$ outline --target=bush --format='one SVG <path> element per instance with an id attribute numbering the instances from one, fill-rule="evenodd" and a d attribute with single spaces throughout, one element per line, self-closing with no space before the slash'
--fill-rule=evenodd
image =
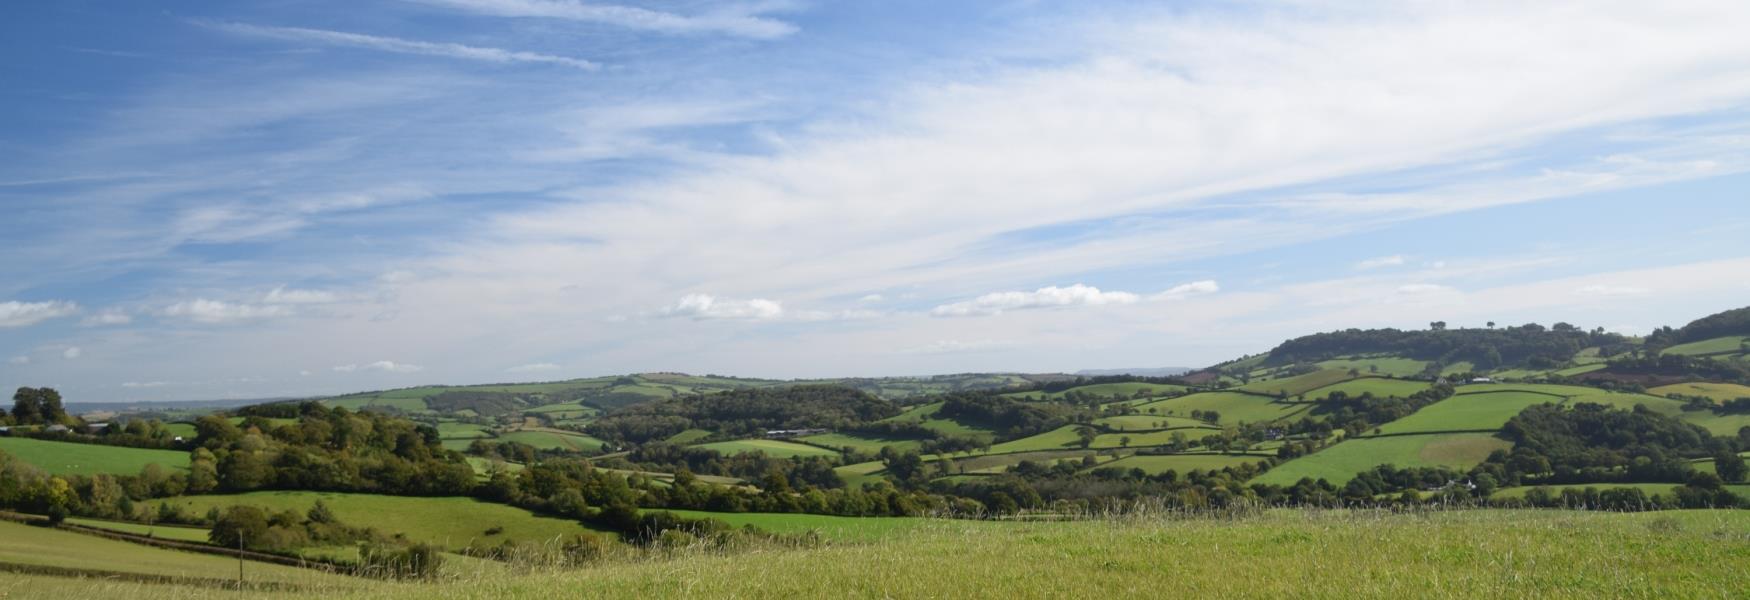
<path id="1" fill-rule="evenodd" d="M 416 544 L 404 547 L 387 547 L 364 543 L 360 548 L 360 568 L 364 574 L 388 578 L 433 578 L 439 574 L 442 562 L 440 550 L 435 546 L 427 544 Z"/>

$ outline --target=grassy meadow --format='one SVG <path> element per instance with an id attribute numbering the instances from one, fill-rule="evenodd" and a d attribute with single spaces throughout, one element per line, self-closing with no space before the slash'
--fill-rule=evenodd
<path id="1" fill-rule="evenodd" d="M 714 450 L 726 456 L 747 452 L 762 453 L 772 457 L 785 458 L 801 456 L 823 456 L 834 457 L 839 456 L 840 452 L 803 444 L 779 440 L 757 439 L 746 439 L 697 445 L 691 447 Z"/>
<path id="2" fill-rule="evenodd" d="M 14 437 L 0 437 L 0 450 L 51 474 L 68 475 L 88 475 L 103 474 L 136 475 L 148 464 L 158 464 L 168 469 L 186 469 L 190 462 L 189 453 L 181 451 L 145 449 L 54 441 Z"/>
<path id="3" fill-rule="evenodd" d="M 423 600 L 477 598 L 973 598 L 1239 597 L 1244 598 L 1600 598 L 1724 598 L 1750 595 L 1750 572 L 1741 567 L 1750 551 L 1750 513 L 1739 511 L 1683 511 L 1639 514 L 1476 510 L 1443 512 L 1275 511 L 1237 519 L 1134 517 L 1068 522 L 987 522 L 920 520 L 872 541 L 827 544 L 817 548 L 759 548 L 723 553 L 695 550 L 612 561 L 574 571 L 490 572 L 427 583 L 358 582 L 323 590 L 325 597 Z M 249 593 L 198 587 L 21 576 L 6 581 L 12 597 L 105 597 L 182 600 L 215 597 L 298 597 L 292 592 Z"/>
<path id="4" fill-rule="evenodd" d="M 289 510 L 305 513 L 319 499 L 329 506 L 340 521 L 351 525 L 373 527 L 387 533 L 404 533 L 411 540 L 435 544 L 450 550 L 461 549 L 476 541 L 494 545 L 506 539 L 528 542 L 541 542 L 588 531 L 584 526 L 573 520 L 541 516 L 516 507 L 484 502 L 464 497 L 405 497 L 362 494 L 297 491 L 272 491 L 225 495 L 184 496 L 163 501 L 186 506 L 193 514 L 204 514 L 209 508 L 236 505 L 258 506 L 272 511 Z M 486 530 L 495 527 L 503 528 L 501 533 L 487 535 Z"/>
<path id="5" fill-rule="evenodd" d="M 1493 450 L 1511 448 L 1511 443 L 1496 437 L 1491 433 L 1452 433 L 1358 438 L 1346 440 L 1312 454 L 1286 462 L 1255 478 L 1252 482 L 1290 486 L 1302 478 L 1325 479 L 1338 486 L 1345 484 L 1359 472 L 1384 463 L 1401 467 L 1420 467 L 1443 466 L 1466 469 L 1481 463 Z"/>

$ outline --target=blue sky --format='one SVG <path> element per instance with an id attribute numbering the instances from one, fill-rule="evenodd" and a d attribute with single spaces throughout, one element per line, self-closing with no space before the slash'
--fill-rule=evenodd
<path id="1" fill-rule="evenodd" d="M 0 386 L 56 385 L 76 401 L 314 395 L 419 384 L 530 380 L 657 370 L 781 377 L 854 376 L 1212 364 L 1310 331 L 1362 327 L 1567 321 L 1635 333 L 1750 302 L 1750 8 L 1737 3 L 1349 4 L 1338 10 L 1301 3 L 788 2 L 607 4 L 565 0 L 394 0 L 379 2 L 16 2 L 0 10 L 0 253 Z"/>

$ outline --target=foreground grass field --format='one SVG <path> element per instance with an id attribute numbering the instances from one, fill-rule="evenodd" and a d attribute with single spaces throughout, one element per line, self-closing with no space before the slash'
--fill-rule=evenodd
<path id="1" fill-rule="evenodd" d="M 91 570 L 94 576 L 120 577 L 133 576 L 156 576 L 236 581 L 239 563 L 233 558 L 157 548 L 71 532 L 0 521 L 0 568 L 58 567 Z M 290 582 L 314 585 L 348 587 L 358 580 L 293 567 L 251 562 L 244 567 L 246 581 Z M 18 575 L 10 573 L 0 577 L 0 597 L 97 597 L 66 588 L 57 593 L 30 595 L 13 595 L 18 592 L 9 586 Z M 74 586 L 80 579 L 44 578 L 46 582 Z M 127 598 L 131 596 L 121 595 L 113 598 Z"/>
<path id="2" fill-rule="evenodd" d="M 575 571 L 480 575 L 457 582 L 394 584 L 367 582 L 327 593 L 330 598 L 551 598 L 1111 598 L 1128 597 L 1365 598 L 1729 598 L 1750 595 L 1750 572 L 1741 567 L 1750 549 L 1750 511 L 1695 511 L 1630 514 L 1495 510 L 1400 514 L 1338 511 L 1281 511 L 1237 520 L 1146 518 L 1057 523 L 1009 523 L 930 521 L 874 542 L 794 549 L 772 548 L 723 554 L 680 552 L 672 557 L 611 563 Z M 7 582 L 13 597 L 236 598 L 235 591 L 28 576 Z M 248 594 L 252 597 L 288 597 L 292 594 Z"/>
<path id="3" fill-rule="evenodd" d="M 11 437 L 0 437 L 0 450 L 51 474 L 78 475 L 111 474 L 136 475 L 148 464 L 158 464 L 168 469 L 186 469 L 190 462 L 189 453 L 179 451 L 144 449 L 51 441 Z"/>

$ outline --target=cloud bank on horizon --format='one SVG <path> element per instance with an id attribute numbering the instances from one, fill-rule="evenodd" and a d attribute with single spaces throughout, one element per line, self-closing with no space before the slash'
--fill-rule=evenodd
<path id="1" fill-rule="evenodd" d="M 1750 6 L 1729 2 L 1309 6 L 1267 2 L 1160 9 L 1130 4 L 943 3 L 601 3 L 576 0 L 413 0 L 369 6 L 321 2 L 299 7 L 130 3 L 96 13 L 52 4 L 19 8 L 3 28 L 15 51 L 0 61 L 8 161 L 0 167 L 0 233 L 9 241 L 0 281 L 0 385 L 56 385 L 76 401 L 324 394 L 399 386 L 666 370 L 780 377 L 1070 370 L 1118 365 L 1200 365 L 1266 349 L 1286 337 L 1333 328 L 1562 320 L 1635 332 L 1748 303 L 1750 214 L 1743 210 L 1750 151 Z"/>

